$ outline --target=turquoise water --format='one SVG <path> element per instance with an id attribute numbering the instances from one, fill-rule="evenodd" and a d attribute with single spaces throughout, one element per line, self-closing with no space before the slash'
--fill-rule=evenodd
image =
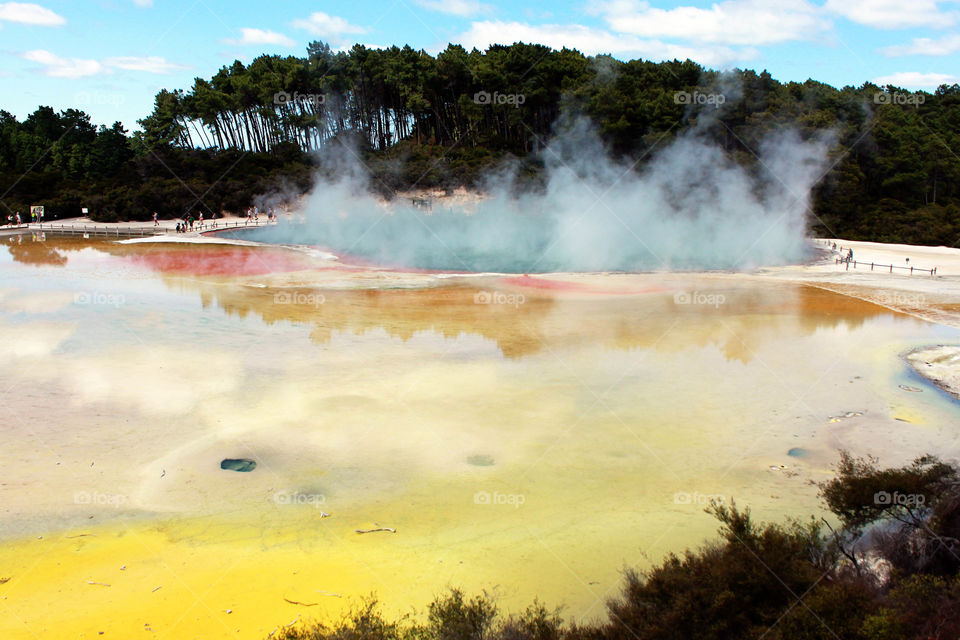
<path id="1" fill-rule="evenodd" d="M 356 258 L 384 267 L 479 273 L 626 272 L 677 270 L 735 269 L 753 265 L 773 265 L 804 260 L 810 253 L 803 240 L 802 228 L 784 244 L 789 246 L 777 255 L 761 255 L 766 249 L 753 243 L 754 237 L 746 232 L 731 238 L 675 238 L 670 245 L 661 245 L 648 236 L 648 229 L 631 227 L 615 215 L 599 210 L 560 228 L 550 215 L 533 213 L 509 215 L 503 213 L 466 215 L 452 212 L 440 212 L 429 215 L 402 208 L 387 216 L 380 212 L 342 217 L 334 215 L 314 216 L 306 223 L 281 222 L 276 225 L 220 232 L 222 236 L 273 244 L 289 244 L 319 246 L 345 259 Z M 679 223 L 668 219 L 664 224 Z"/>

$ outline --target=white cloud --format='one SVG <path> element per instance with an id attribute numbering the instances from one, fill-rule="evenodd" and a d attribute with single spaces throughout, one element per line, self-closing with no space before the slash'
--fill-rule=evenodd
<path id="1" fill-rule="evenodd" d="M 12 22 L 42 26 L 59 26 L 66 23 L 65 18 L 46 8 L 36 4 L 26 3 L 9 2 L 0 4 L 0 22 Z"/>
<path id="2" fill-rule="evenodd" d="M 603 29 L 595 29 L 580 25 L 533 25 L 517 22 L 483 21 L 472 23 L 471 28 L 456 39 L 467 48 L 485 49 L 492 44 L 511 44 L 519 41 L 546 45 L 558 49 L 564 47 L 575 48 L 588 55 L 604 53 L 613 54 L 630 54 L 652 60 L 691 59 L 705 65 L 721 67 L 753 58 L 758 54 L 754 48 L 736 49 L 722 46 L 706 47 L 694 47 L 613 34 Z"/>
<path id="3" fill-rule="evenodd" d="M 368 29 L 350 23 L 346 20 L 337 16 L 332 16 L 323 12 L 314 12 L 308 18 L 294 20 L 291 25 L 296 28 L 305 30 L 314 35 L 325 39 L 338 46 L 346 45 L 347 39 L 343 36 L 366 33 Z"/>
<path id="4" fill-rule="evenodd" d="M 879 86 L 894 85 L 892 86 L 913 89 L 919 89 L 936 88 L 943 84 L 949 84 L 960 83 L 960 78 L 948 74 L 916 72 L 899 72 L 879 77 L 874 79 L 873 83 Z"/>
<path id="5" fill-rule="evenodd" d="M 820 8 L 805 0 L 728 0 L 714 4 L 707 8 L 680 6 L 670 9 L 652 8 L 648 2 L 636 0 L 601 0 L 590 5 L 590 13 L 602 16 L 612 30 L 619 33 L 648 38 L 675 38 L 693 42 L 725 45 L 758 46 L 784 42 L 815 39 L 821 32 L 829 31 L 833 27 Z"/>
<path id="6" fill-rule="evenodd" d="M 31 50 L 20 55 L 25 59 L 39 64 L 44 67 L 43 74 L 52 77 L 80 78 L 95 75 L 109 71 L 100 62 L 90 59 L 81 59 L 75 58 L 65 59 L 45 50 Z"/>
<path id="7" fill-rule="evenodd" d="M 43 74 L 50 77 L 79 78 L 112 73 L 114 69 L 127 70 L 158 74 L 164 74 L 187 67 L 171 63 L 160 57 L 115 57 L 107 58 L 102 61 L 91 59 L 63 58 L 47 50 L 37 49 L 20 54 L 22 58 L 41 65 Z"/>
<path id="8" fill-rule="evenodd" d="M 957 11 L 944 11 L 939 5 L 954 4 L 954 2 L 934 0 L 828 0 L 824 8 L 859 24 L 884 29 L 899 29 L 919 27 L 942 27 L 952 25 L 957 21 L 958 15 Z"/>
<path id="9" fill-rule="evenodd" d="M 924 38 L 915 38 L 911 43 L 891 46 L 881 50 L 882 55 L 890 57 L 913 55 L 938 56 L 946 56 L 960 51 L 960 33 L 936 39 Z"/>
<path id="10" fill-rule="evenodd" d="M 241 28 L 242 37 L 238 39 L 227 39 L 223 40 L 224 43 L 238 46 L 259 45 L 275 45 L 287 47 L 295 46 L 296 42 L 287 36 L 283 34 L 267 30 L 263 30 L 254 28 Z"/>
<path id="11" fill-rule="evenodd" d="M 417 5 L 430 10 L 451 15 L 467 17 L 488 13 L 493 9 L 488 5 L 475 0 L 414 0 Z"/>
<path id="12" fill-rule="evenodd" d="M 153 0 L 133 0 L 134 4 L 142 8 L 148 8 L 153 6 Z"/>
<path id="13" fill-rule="evenodd" d="M 129 57 L 113 57 L 104 59 L 103 64 L 108 67 L 157 74 L 167 74 L 173 71 L 185 69 L 189 67 L 169 62 L 164 58 L 155 56 L 143 57 Z"/>

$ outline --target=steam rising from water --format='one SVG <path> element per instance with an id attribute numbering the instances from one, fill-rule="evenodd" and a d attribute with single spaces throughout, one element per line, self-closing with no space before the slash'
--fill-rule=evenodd
<path id="1" fill-rule="evenodd" d="M 467 210 L 447 208 L 437 201 L 428 213 L 400 200 L 385 204 L 365 194 L 363 173 L 354 166 L 335 182 L 320 182 L 305 203 L 306 225 L 285 225 L 257 231 L 259 240 L 321 245 L 336 252 L 365 257 L 383 265 L 477 272 L 629 271 L 672 269 L 737 269 L 801 261 L 808 250 L 804 240 L 811 189 L 823 174 L 830 144 L 827 136 L 805 141 L 792 131 L 782 132 L 762 143 L 755 172 L 741 168 L 721 149 L 707 141 L 693 129 L 657 150 L 641 173 L 610 158 L 590 126 L 581 119 L 559 135 L 542 154 L 548 171 L 545 192 L 513 196 L 511 175 L 488 179 L 488 197 Z"/>

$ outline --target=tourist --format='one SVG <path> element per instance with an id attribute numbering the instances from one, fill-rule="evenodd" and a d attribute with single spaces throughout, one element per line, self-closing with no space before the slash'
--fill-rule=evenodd
<path id="1" fill-rule="evenodd" d="M 159 226 L 158 213 L 154 211 L 153 214 L 154 227 Z"/>
<path id="2" fill-rule="evenodd" d="M 203 222 L 204 220 L 202 210 L 198 215 L 198 225 L 201 230 L 203 227 Z"/>
<path id="3" fill-rule="evenodd" d="M 19 211 L 17 211 L 15 215 L 16 223 L 17 226 L 20 226 L 22 223 L 21 215 Z"/>

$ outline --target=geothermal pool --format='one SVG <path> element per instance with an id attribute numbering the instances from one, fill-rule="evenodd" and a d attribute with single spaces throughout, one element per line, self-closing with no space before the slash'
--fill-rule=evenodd
<path id="1" fill-rule="evenodd" d="M 911 372 L 899 355 L 916 346 L 957 341 L 959 332 L 821 289 L 733 274 L 446 277 L 339 266 L 298 251 L 216 245 L 131 244 L 24 236 L 0 239 L 0 386 L 3 404 L 0 437 L 0 538 L 0 636 L 6 638 L 129 637 L 147 630 L 171 637 L 260 638 L 296 618 L 326 618 L 373 591 L 392 613 L 419 607 L 450 586 L 495 592 L 508 612 L 539 599 L 574 620 L 601 616 L 605 598 L 616 594 L 623 566 L 643 567 L 710 537 L 717 527 L 703 509 L 709 498 L 735 499 L 766 520 L 817 513 L 815 481 L 826 479 L 841 447 L 894 465 L 926 452 L 956 457 L 960 406 Z M 245 473 L 221 469 L 223 459 L 253 459 L 257 468 Z"/>

